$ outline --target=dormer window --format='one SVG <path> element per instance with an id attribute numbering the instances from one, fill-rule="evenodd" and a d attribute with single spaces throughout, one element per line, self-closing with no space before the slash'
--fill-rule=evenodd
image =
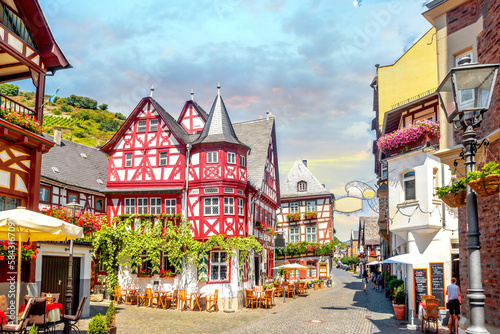
<path id="1" fill-rule="evenodd" d="M 138 121 L 137 126 L 137 132 L 145 132 L 146 130 L 146 122 L 147 124 L 146 120 L 141 120 L 143 121 Z"/>
<path id="2" fill-rule="evenodd" d="M 298 191 L 301 192 L 305 192 L 307 189 L 307 183 L 305 181 L 302 181 L 298 182 Z"/>

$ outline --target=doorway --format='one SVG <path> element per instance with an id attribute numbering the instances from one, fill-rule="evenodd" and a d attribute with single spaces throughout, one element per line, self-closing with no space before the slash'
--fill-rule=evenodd
<path id="1" fill-rule="evenodd" d="M 255 285 L 260 285 L 260 264 L 259 257 L 254 257 L 254 263 L 255 281 Z"/>

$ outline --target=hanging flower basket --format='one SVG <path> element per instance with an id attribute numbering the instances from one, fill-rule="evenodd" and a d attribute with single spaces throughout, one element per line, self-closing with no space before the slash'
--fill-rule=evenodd
<path id="1" fill-rule="evenodd" d="M 475 180 L 469 181 L 468 185 L 478 194 L 483 197 L 487 197 L 499 192 L 500 184 L 500 175 L 489 175 L 482 178 Z"/>
<path id="2" fill-rule="evenodd" d="M 451 193 L 446 195 L 441 198 L 448 206 L 453 208 L 460 207 L 464 206 L 466 203 L 466 194 L 465 190 L 457 193 Z"/>

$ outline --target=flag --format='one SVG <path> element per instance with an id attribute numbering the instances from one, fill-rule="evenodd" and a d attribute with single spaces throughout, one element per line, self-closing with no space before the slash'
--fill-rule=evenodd
<path id="1" fill-rule="evenodd" d="M 48 102 L 52 102 L 50 103 L 54 102 L 55 98 L 57 94 L 60 89 L 60 87 L 58 87 L 54 94 L 50 97 L 49 96 Z"/>

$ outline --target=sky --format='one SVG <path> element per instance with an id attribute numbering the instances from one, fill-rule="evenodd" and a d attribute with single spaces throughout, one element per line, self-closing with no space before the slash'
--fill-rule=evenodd
<path id="1" fill-rule="evenodd" d="M 372 104 L 373 94 L 370 84 L 375 74 L 375 64 L 391 65 L 432 26 L 420 15 L 425 9 L 424 0 L 361 0 L 291 1 L 217 0 L 206 1 L 148 0 L 139 1 L 111 0 L 101 1 L 39 0 L 54 37 L 73 68 L 60 71 L 46 80 L 46 94 L 51 94 L 60 86 L 58 96 L 81 95 L 109 105 L 110 111 L 128 115 L 142 98 L 150 95 L 150 87 L 154 84 L 154 97 L 172 116 L 177 117 L 193 89 L 195 100 L 208 112 L 217 93 L 217 84 L 221 83 L 221 93 L 233 123 L 263 118 L 269 110 L 276 118 L 280 181 L 284 180 L 296 159 L 308 160 L 308 169 L 339 198 L 345 195 L 344 185 L 350 181 L 363 181 L 375 186 L 372 146 L 375 135 L 371 130 L 371 121 L 375 116 Z M 360 213 L 348 216 L 335 213 L 334 222 L 339 240 L 348 240 L 351 229 L 358 229 L 358 215 L 377 215 L 367 208 Z M 27 81 L 19 83 L 22 90 L 33 91 L 33 86 Z"/>

